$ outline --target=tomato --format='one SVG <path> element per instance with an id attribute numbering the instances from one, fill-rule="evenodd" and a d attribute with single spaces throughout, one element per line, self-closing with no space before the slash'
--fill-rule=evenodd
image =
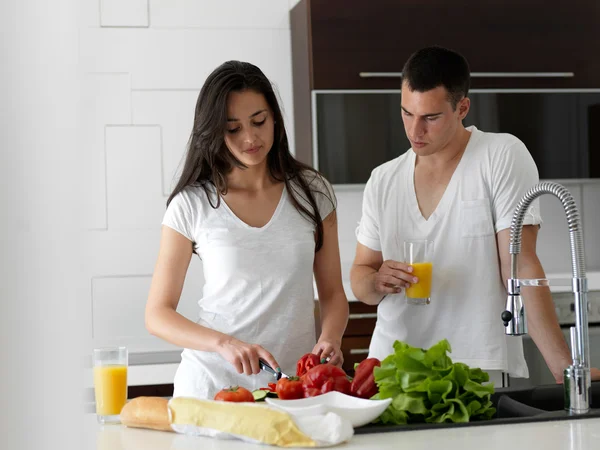
<path id="1" fill-rule="evenodd" d="M 355 370 L 355 375 L 351 385 L 351 394 L 356 397 L 368 399 L 377 394 L 378 388 L 374 380 L 374 367 L 381 367 L 381 362 L 376 358 L 367 358 L 358 365 Z"/>
<path id="2" fill-rule="evenodd" d="M 332 391 L 338 391 L 346 394 L 350 394 L 350 383 L 345 372 L 340 368 L 328 363 L 316 366 L 309 370 L 303 377 L 303 385 L 304 397 L 314 397 Z"/>
<path id="3" fill-rule="evenodd" d="M 312 368 L 320 364 L 320 358 L 316 355 L 311 353 L 307 353 L 298 360 L 297 365 L 296 376 L 301 377 L 306 373 Z"/>
<path id="4" fill-rule="evenodd" d="M 298 377 L 291 377 L 287 378 L 281 378 L 277 383 L 277 394 L 280 399 L 288 400 L 295 399 L 300 399 L 304 397 L 303 387 L 302 380 Z"/>
<path id="5" fill-rule="evenodd" d="M 242 387 L 236 386 L 224 388 L 215 395 L 214 400 L 220 401 L 235 402 L 255 402 L 254 397 L 250 391 Z"/>

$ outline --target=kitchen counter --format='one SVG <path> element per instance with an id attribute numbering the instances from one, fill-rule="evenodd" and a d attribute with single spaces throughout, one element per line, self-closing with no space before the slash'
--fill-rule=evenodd
<path id="1" fill-rule="evenodd" d="M 413 450 L 442 448 L 446 450 L 482 450 L 504 450 L 508 448 L 519 448 L 553 450 L 589 450 L 597 448 L 600 438 L 600 418 L 576 420 L 476 427 L 447 428 L 436 430 L 413 431 L 355 435 L 349 443 L 336 447 L 346 449 L 408 449 Z M 272 447 L 253 445 L 234 440 L 228 441 L 180 435 L 174 433 L 128 428 L 121 425 L 98 425 L 95 414 L 86 414 L 84 418 L 85 442 L 85 450 L 215 450 L 263 449 Z"/>

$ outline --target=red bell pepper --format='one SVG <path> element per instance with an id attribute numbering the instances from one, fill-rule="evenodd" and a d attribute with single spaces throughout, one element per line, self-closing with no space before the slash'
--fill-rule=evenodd
<path id="1" fill-rule="evenodd" d="M 368 399 L 379 392 L 374 380 L 374 367 L 381 367 L 381 362 L 376 358 L 369 358 L 362 361 L 355 369 L 355 375 L 351 384 L 351 395 L 356 397 Z"/>
<path id="2" fill-rule="evenodd" d="M 307 353 L 298 360 L 297 365 L 296 376 L 301 377 L 306 373 L 312 368 L 320 364 L 320 358 L 316 355 L 311 353 Z"/>
<path id="3" fill-rule="evenodd" d="M 313 397 L 333 391 L 341 392 L 346 394 L 350 394 L 350 383 L 345 372 L 340 368 L 328 363 L 326 364 L 321 364 L 310 369 L 303 377 L 303 385 L 304 397 Z"/>

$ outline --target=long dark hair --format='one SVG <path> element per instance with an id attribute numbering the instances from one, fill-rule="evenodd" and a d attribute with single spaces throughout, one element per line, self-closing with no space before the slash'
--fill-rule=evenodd
<path id="1" fill-rule="evenodd" d="M 211 184 L 222 196 L 228 192 L 227 175 L 233 167 L 246 168 L 227 148 L 224 140 L 227 117 L 227 98 L 230 93 L 248 90 L 252 90 L 264 96 L 274 116 L 274 136 L 273 145 L 267 157 L 267 164 L 271 176 L 278 181 L 284 182 L 296 209 L 315 224 L 316 230 L 315 251 L 319 251 L 323 244 L 323 224 L 315 198 L 315 193 L 325 196 L 335 206 L 335 196 L 329 190 L 320 173 L 311 167 L 296 160 L 290 152 L 282 114 L 276 95 L 270 82 L 260 69 L 253 64 L 237 61 L 227 61 L 217 68 L 209 75 L 200 92 L 196 105 L 194 122 L 182 173 L 173 191 L 167 201 L 167 207 L 172 199 L 187 186 L 201 184 L 213 208 L 218 208 L 221 200 L 219 194 L 214 204 L 211 193 Z M 302 198 L 310 204 L 311 208 L 307 208 L 298 198 Z"/>

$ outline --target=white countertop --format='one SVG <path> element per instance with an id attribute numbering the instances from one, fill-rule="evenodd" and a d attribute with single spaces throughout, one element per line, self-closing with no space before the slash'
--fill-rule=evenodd
<path id="1" fill-rule="evenodd" d="M 337 447 L 345 449 L 393 449 L 428 450 L 433 449 L 456 450 L 505 450 L 509 448 L 556 450 L 591 450 L 598 447 L 600 440 L 600 419 L 582 419 L 576 420 L 488 426 L 480 426 L 417 431 L 391 432 L 377 434 L 355 435 L 350 442 Z M 271 447 L 248 444 L 240 441 L 226 441 L 209 438 L 185 436 L 173 433 L 129 428 L 119 425 L 101 426 L 97 424 L 95 415 L 86 413 L 84 426 L 85 434 L 85 450 L 217 450 L 266 449 Z"/>

